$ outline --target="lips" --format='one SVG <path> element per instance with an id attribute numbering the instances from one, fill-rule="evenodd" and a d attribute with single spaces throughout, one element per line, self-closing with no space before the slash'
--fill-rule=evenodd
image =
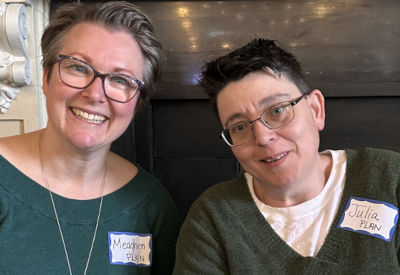
<path id="1" fill-rule="evenodd" d="M 284 157 L 289 153 L 287 152 L 283 152 L 283 153 L 267 158 L 263 160 L 264 162 L 269 163 L 277 161 Z"/>
<path id="2" fill-rule="evenodd" d="M 99 124 L 100 124 L 107 119 L 105 116 L 103 116 L 96 114 L 86 112 L 76 108 L 71 108 L 72 111 L 75 116 L 90 123 Z"/>

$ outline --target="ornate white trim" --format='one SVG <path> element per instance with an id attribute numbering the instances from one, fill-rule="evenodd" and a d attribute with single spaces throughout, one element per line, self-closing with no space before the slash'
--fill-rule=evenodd
<path id="1" fill-rule="evenodd" d="M 0 113 L 4 114 L 8 109 L 12 101 L 18 94 L 21 88 L 30 85 L 32 81 L 31 65 L 29 59 L 29 54 L 27 45 L 29 29 L 29 22 L 26 10 L 26 6 L 31 6 L 31 1 L 0 1 Z"/>

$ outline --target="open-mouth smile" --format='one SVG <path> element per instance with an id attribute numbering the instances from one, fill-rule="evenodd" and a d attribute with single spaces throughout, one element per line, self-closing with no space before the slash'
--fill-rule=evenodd
<path id="1" fill-rule="evenodd" d="M 71 108 L 72 111 L 74 115 L 80 119 L 81 119 L 90 123 L 99 124 L 100 124 L 107 119 L 105 116 L 94 114 L 89 113 L 76 108 Z"/>
<path id="2" fill-rule="evenodd" d="M 268 158 L 263 160 L 264 162 L 269 163 L 279 160 L 284 157 L 289 153 L 287 152 L 283 152 L 285 153 L 282 153 L 274 157 Z"/>

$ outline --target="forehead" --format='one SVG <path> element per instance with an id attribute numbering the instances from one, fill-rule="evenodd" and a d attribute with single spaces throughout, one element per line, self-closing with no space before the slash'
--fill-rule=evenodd
<path id="1" fill-rule="evenodd" d="M 279 75 L 266 71 L 259 71 L 248 74 L 240 80 L 230 83 L 222 89 L 217 98 L 217 106 L 221 122 L 223 123 L 231 116 L 237 114 L 245 116 L 260 112 L 267 107 L 280 102 L 291 99 L 296 96 L 300 95 L 301 93 L 295 84 L 294 84 L 283 74 Z"/>
<path id="2" fill-rule="evenodd" d="M 85 61 L 93 63 L 94 66 L 99 65 L 109 67 L 106 69 L 110 70 L 110 66 L 122 67 L 121 68 L 135 71 L 135 74 L 142 70 L 143 64 L 143 55 L 139 45 L 135 39 L 128 33 L 122 30 L 111 30 L 101 25 L 85 22 L 73 26 L 65 35 L 60 48 L 60 53 L 68 55 L 72 55 L 78 57 L 82 57 Z"/>

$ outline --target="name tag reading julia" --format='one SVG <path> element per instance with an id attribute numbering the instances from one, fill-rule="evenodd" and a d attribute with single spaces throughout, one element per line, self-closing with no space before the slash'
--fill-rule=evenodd
<path id="1" fill-rule="evenodd" d="M 143 266 L 149 267 L 152 263 L 152 234 L 142 234 L 126 232 L 109 232 L 108 235 L 109 244 L 110 264 L 130 265 Z"/>
<path id="2" fill-rule="evenodd" d="M 390 204 L 385 202 L 355 197 L 350 197 L 338 227 L 347 230 L 380 238 L 386 241 L 390 242 L 394 233 L 398 219 L 398 208 Z"/>

